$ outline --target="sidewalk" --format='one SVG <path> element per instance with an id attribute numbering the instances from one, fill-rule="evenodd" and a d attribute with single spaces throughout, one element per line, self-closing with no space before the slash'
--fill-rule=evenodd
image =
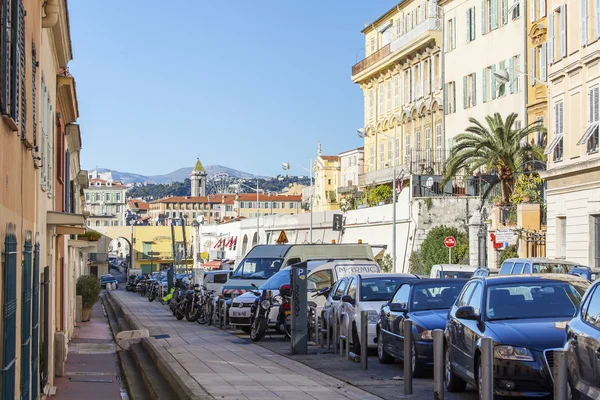
<path id="1" fill-rule="evenodd" d="M 91 321 L 81 323 L 75 329 L 72 340 L 69 345 L 69 351 L 65 367 L 65 376 L 55 378 L 55 384 L 57 391 L 53 398 L 59 400 L 81 399 L 90 400 L 119 400 L 128 398 L 126 390 L 120 387 L 120 379 L 117 368 L 116 346 L 111 333 L 107 318 L 104 313 L 101 302 L 94 304 Z"/>
<path id="2" fill-rule="evenodd" d="M 156 343 L 174 359 L 188 375 L 184 380 L 189 380 L 191 385 L 200 385 L 207 393 L 215 398 L 231 400 L 238 399 L 269 399 L 310 400 L 319 399 L 336 400 L 340 399 L 371 400 L 380 398 L 344 382 L 326 375 L 295 361 L 217 328 L 176 320 L 168 310 L 158 302 L 149 303 L 147 299 L 135 294 L 113 290 L 112 295 L 117 299 L 125 314 L 131 315 L 155 337 Z"/>

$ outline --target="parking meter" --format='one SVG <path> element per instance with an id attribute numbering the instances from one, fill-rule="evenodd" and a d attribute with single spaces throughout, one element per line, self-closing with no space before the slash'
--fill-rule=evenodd
<path id="1" fill-rule="evenodd" d="M 292 304 L 291 323 L 291 354 L 307 354 L 308 336 L 307 289 L 307 274 L 308 270 L 306 261 L 291 266 L 291 286 L 292 296 L 291 300 Z"/>

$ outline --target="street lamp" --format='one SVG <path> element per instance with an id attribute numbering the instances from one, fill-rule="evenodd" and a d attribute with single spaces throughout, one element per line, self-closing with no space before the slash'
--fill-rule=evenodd
<path id="1" fill-rule="evenodd" d="M 310 205 L 309 203 L 310 211 L 310 226 L 309 235 L 310 243 L 313 243 L 313 233 L 312 235 L 313 229 L 313 189 L 314 187 L 312 173 L 312 167 L 313 163 L 311 158 L 309 164 L 311 167 L 310 169 L 306 168 L 301 165 L 295 163 L 293 164 L 303 169 L 309 173 L 310 185 Z M 283 162 L 282 165 L 283 170 L 290 170 L 290 162 Z"/>
<path id="2" fill-rule="evenodd" d="M 396 250 L 397 246 L 396 241 L 396 201 L 397 201 L 396 197 L 397 163 L 394 159 L 393 172 L 392 188 L 393 192 L 393 216 L 392 227 L 393 231 L 392 240 L 393 240 L 392 247 L 392 253 L 393 271 L 396 272 Z M 390 140 L 394 140 L 394 147 L 396 143 L 396 137 L 392 137 L 388 135 L 377 130 L 371 126 L 368 127 L 377 134 L 387 137 Z M 364 139 L 369 136 L 365 128 L 359 128 L 357 131 L 358 136 Z"/>
<path id="3" fill-rule="evenodd" d="M 260 222 L 259 220 L 260 216 L 260 212 L 259 191 L 260 193 L 259 184 L 259 180 L 260 179 L 256 178 L 256 189 L 253 188 L 247 185 L 240 183 L 239 184 L 239 185 L 244 186 L 252 190 L 256 191 L 256 199 L 257 205 L 256 203 L 257 209 L 257 234 L 256 232 L 257 238 L 257 246 L 259 243 L 259 233 Z"/>

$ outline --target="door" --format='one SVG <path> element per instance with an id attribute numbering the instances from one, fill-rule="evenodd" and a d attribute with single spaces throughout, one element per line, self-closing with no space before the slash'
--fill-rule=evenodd
<path id="1" fill-rule="evenodd" d="M 351 327 L 352 321 L 355 321 L 356 315 L 356 307 L 351 303 L 347 302 L 343 302 L 343 308 L 341 312 L 345 312 L 347 314 L 347 318 L 344 322 L 344 324 L 350 324 Z M 357 286 L 358 278 L 353 276 L 350 281 L 346 295 L 350 296 L 356 303 L 357 297 Z M 343 329 L 348 329 L 346 328 L 348 327 L 344 325 Z M 344 330 L 343 333 L 348 331 Z M 349 332 L 352 334 L 352 331 Z"/>
<path id="2" fill-rule="evenodd" d="M 475 289 L 476 283 L 472 282 L 466 285 L 460 295 L 450 314 L 448 323 L 449 337 L 451 348 L 451 360 L 453 369 L 459 373 L 459 374 L 466 375 L 466 370 L 465 366 L 468 361 L 468 357 L 466 351 L 468 347 L 465 340 L 464 329 L 464 324 L 465 320 L 457 319 L 455 313 L 458 308 L 469 304 L 469 300 Z"/>
<path id="3" fill-rule="evenodd" d="M 406 318 L 406 312 L 392 312 L 390 328 L 394 339 L 392 343 L 394 354 L 396 354 L 398 358 L 403 358 L 404 354 L 404 334 L 403 323 Z M 408 311 L 410 306 L 411 298 L 410 300 L 411 286 L 407 284 L 401 285 L 402 292 L 399 291 L 398 301 L 402 306 L 402 308 Z"/>
<path id="4" fill-rule="evenodd" d="M 90 266 L 90 274 L 96 277 L 98 277 L 98 267 L 94 265 L 92 266 Z"/>
<path id="5" fill-rule="evenodd" d="M 474 379 L 475 365 L 475 359 L 474 359 L 477 348 L 478 339 L 481 337 L 480 324 L 479 320 L 463 320 L 464 330 L 464 338 L 466 347 L 465 352 L 467 362 L 465 366 L 467 375 Z M 467 305 L 473 307 L 476 315 L 481 315 L 483 295 L 483 285 L 479 282 L 475 284 L 475 288 L 469 300 Z"/>
<path id="6" fill-rule="evenodd" d="M 583 323 L 580 327 L 580 332 L 577 333 L 576 339 L 575 353 L 578 360 L 578 370 L 580 378 L 580 383 L 595 391 L 596 395 L 590 397 L 595 398 L 600 398 L 600 290 L 597 285 L 590 297 L 589 303 L 586 310 L 582 315 Z"/>

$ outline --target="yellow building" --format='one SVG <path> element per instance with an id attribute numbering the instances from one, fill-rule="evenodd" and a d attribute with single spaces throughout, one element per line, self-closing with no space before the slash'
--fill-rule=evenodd
<path id="1" fill-rule="evenodd" d="M 352 66 L 352 81 L 360 85 L 364 95 L 364 129 L 366 133 L 364 143 L 364 173 L 359 180 L 359 186 L 363 187 L 384 183 L 390 183 L 393 179 L 393 165 L 397 164 L 399 173 L 403 170 L 405 178 L 410 174 L 439 174 L 443 165 L 445 141 L 443 126 L 443 94 L 441 45 L 442 41 L 442 25 L 438 15 L 439 9 L 437 0 L 420 1 L 404 1 L 390 9 L 362 31 L 365 37 L 366 50 L 365 59 Z"/>
<path id="2" fill-rule="evenodd" d="M 322 211 L 335 210 L 339 209 L 339 197 L 338 190 L 340 179 L 340 156 L 328 156 L 322 154 L 321 145 L 319 144 L 317 157 L 313 165 L 314 186 L 313 199 L 313 211 Z"/>
<path id="3" fill-rule="evenodd" d="M 600 8 L 598 1 L 588 0 L 577 1 L 547 0 L 546 9 L 548 21 L 547 46 L 549 96 L 548 143 L 546 150 L 548 157 L 548 169 L 541 174 L 547 183 L 547 253 L 549 257 L 564 258 L 593 267 L 600 267 L 600 154 L 599 149 L 600 97 Z"/>
<path id="4" fill-rule="evenodd" d="M 526 53 L 528 70 L 526 79 L 527 83 L 527 123 L 530 124 L 538 121 L 548 128 L 548 99 L 547 70 L 547 35 L 548 31 L 547 10 L 547 0 L 536 0 L 530 2 L 526 8 L 527 38 L 527 49 Z M 529 138 L 531 143 L 544 147 L 546 139 L 541 132 L 538 137 L 533 137 Z"/>

